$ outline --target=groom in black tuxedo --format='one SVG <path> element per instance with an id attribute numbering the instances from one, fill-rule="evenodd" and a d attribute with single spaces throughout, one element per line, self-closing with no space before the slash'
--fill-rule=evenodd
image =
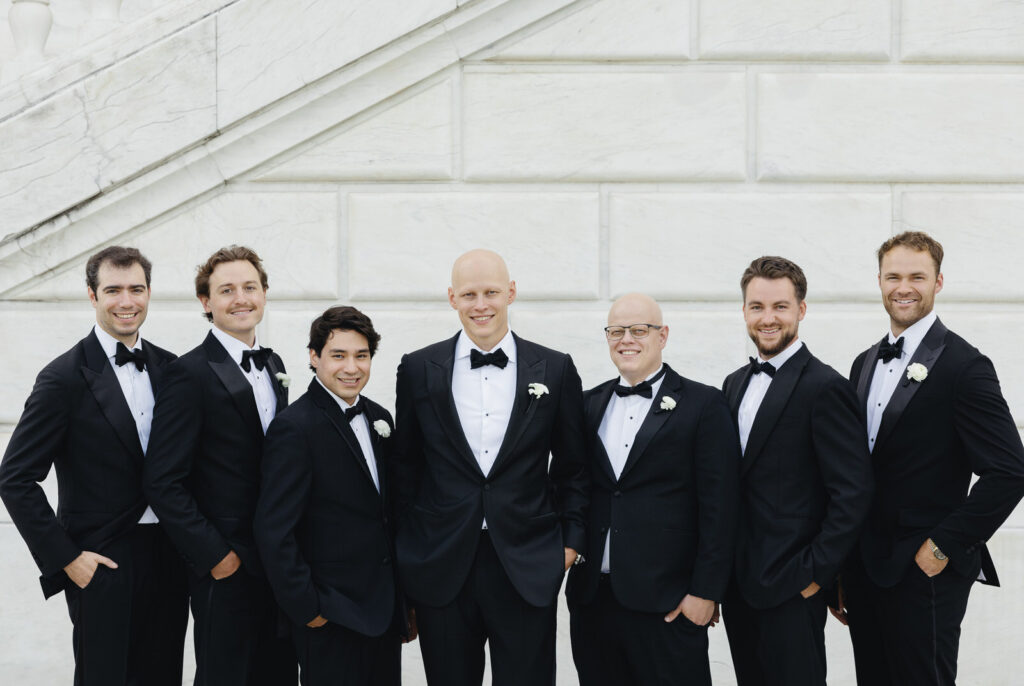
<path id="1" fill-rule="evenodd" d="M 151 263 L 135 249 L 111 246 L 90 257 L 86 267 L 87 292 L 96 312 L 96 325 L 87 336 L 41 371 L 0 465 L 0 495 L 42 573 L 41 580 L 45 598 L 64 591 L 74 628 L 75 686 L 181 686 L 184 637 L 187 621 L 187 590 L 184 565 L 144 497 L 142 486 L 143 463 L 149 460 L 149 444 L 154 398 L 163 388 L 167 367 L 174 355 L 141 338 L 139 331 L 149 310 Z M 58 481 L 58 508 L 55 516 L 40 485 L 53 466 Z"/>
<path id="2" fill-rule="evenodd" d="M 427 680 L 433 686 L 479 686 L 483 679 L 485 642 L 489 642 L 493 684 L 531 686 L 554 683 L 556 596 L 566 570 L 583 553 L 588 490 L 580 379 L 569 356 L 519 338 L 508 329 L 508 308 L 517 295 L 504 261 L 492 251 L 474 250 L 461 256 L 453 266 L 449 300 L 464 328 L 452 338 L 403 356 L 397 376 L 397 430 L 394 457 L 397 493 L 403 510 L 397 537 L 400 578 L 415 607 Z"/>
<path id="3" fill-rule="evenodd" d="M 962 338 L 946 328 L 933 311 L 935 296 L 943 287 L 941 244 L 922 232 L 905 232 L 886 241 L 878 250 L 879 282 L 884 306 L 890 317 L 890 330 L 882 340 L 857 357 L 850 372 L 862 406 L 867 408 L 867 435 L 878 488 L 858 550 L 842 577 L 846 606 L 833 612 L 851 628 L 858 682 L 862 686 L 952 686 L 955 682 L 960 629 L 974 581 L 998 586 L 995 568 L 985 543 L 1012 512 L 1024 493 L 1024 448 L 990 360 Z M 972 473 L 979 477 L 971 488 Z"/>
<path id="4" fill-rule="evenodd" d="M 855 542 L 869 508 L 873 489 L 869 459 L 863 442 L 864 420 L 852 387 L 843 376 L 814 357 L 798 337 L 798 327 L 806 312 L 807 279 L 798 265 L 782 257 L 763 257 L 753 260 L 741 278 L 744 319 L 759 356 L 727 377 L 723 388 L 736 417 L 743 454 L 740 473 L 740 517 L 733 580 L 722 610 L 739 686 L 824 686 L 826 682 L 824 627 L 827 615 L 824 588 L 833 587 L 838 571 Z"/>
<path id="5" fill-rule="evenodd" d="M 682 683 L 711 686 L 707 626 L 714 623 L 717 602 L 722 601 L 730 574 L 735 540 L 739 447 L 729 409 L 721 391 L 682 377 L 661 361 L 669 331 L 658 305 L 649 295 L 631 294 L 619 298 L 610 309 L 605 332 L 611 358 L 621 375 L 586 392 L 584 402 L 593 483 L 587 531 L 589 559 L 572 569 L 567 585 L 573 655 L 582 686 L 623 686 Z"/>
<path id="6" fill-rule="evenodd" d="M 276 412 L 287 406 L 287 380 L 280 357 L 257 341 L 256 327 L 263 317 L 268 279 L 258 255 L 247 247 L 231 246 L 217 251 L 197 270 L 196 294 L 212 327 L 204 342 L 168 366 L 165 386 L 156 404 L 151 445 L 144 474 L 146 496 L 191 570 L 189 577 L 196 659 L 195 686 L 288 686 L 297 683 L 294 649 L 287 638 L 279 636 L 279 613 L 259 559 L 252 528 L 260 482 L 260 464 L 265 433 Z"/>
<path id="7" fill-rule="evenodd" d="M 309 344 L 310 364 L 316 375 L 305 394 L 276 416 L 267 435 L 262 465 L 262 483 L 255 524 L 256 540 L 275 596 L 291 621 L 303 686 L 399 686 L 402 637 L 407 633 L 393 560 L 391 482 L 387 469 L 393 423 L 390 412 L 360 393 L 370 379 L 371 361 L 381 339 L 368 316 L 351 306 L 331 307 L 311 324 Z"/>

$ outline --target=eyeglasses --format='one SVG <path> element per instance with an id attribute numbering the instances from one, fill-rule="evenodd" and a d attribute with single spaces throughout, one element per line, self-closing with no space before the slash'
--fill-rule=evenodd
<path id="1" fill-rule="evenodd" d="M 645 338 L 649 335 L 651 329 L 660 330 L 663 325 L 645 324 L 634 324 L 627 327 L 619 326 L 609 326 L 604 328 L 606 336 L 609 340 L 616 341 L 621 340 L 624 336 L 627 330 L 628 330 L 632 338 L 637 340 Z"/>

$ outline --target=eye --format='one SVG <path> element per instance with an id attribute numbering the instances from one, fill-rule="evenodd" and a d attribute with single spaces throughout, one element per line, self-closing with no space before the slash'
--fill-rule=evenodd
<path id="1" fill-rule="evenodd" d="M 357 358 L 361 360 L 364 360 L 369 358 L 369 354 L 364 352 L 358 354 Z"/>
<path id="2" fill-rule="evenodd" d="M 220 290 L 220 293 L 224 295 L 230 294 L 231 290 L 230 288 L 224 288 Z"/>

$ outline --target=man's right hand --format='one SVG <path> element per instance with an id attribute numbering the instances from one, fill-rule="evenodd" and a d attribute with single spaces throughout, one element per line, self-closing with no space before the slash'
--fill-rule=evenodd
<path id="1" fill-rule="evenodd" d="M 307 623 L 307 627 L 312 628 L 319 628 L 325 625 L 328 620 L 318 614 L 314 619 Z"/>
<path id="2" fill-rule="evenodd" d="M 91 581 L 99 564 L 102 564 L 112 569 L 116 569 L 119 566 L 114 561 L 104 556 L 94 552 L 88 551 L 84 551 L 70 563 L 63 568 L 68 576 L 80 589 L 84 589 Z"/>
<path id="3" fill-rule="evenodd" d="M 241 565 L 240 559 L 232 549 L 210 572 L 211 576 L 216 580 L 221 580 L 232 575 L 238 570 Z"/>

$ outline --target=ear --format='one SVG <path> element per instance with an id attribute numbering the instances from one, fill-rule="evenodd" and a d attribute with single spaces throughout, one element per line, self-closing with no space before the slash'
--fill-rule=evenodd
<path id="1" fill-rule="evenodd" d="M 658 332 L 660 337 L 660 347 L 662 350 L 666 346 L 669 334 L 669 326 L 664 324 Z"/>
<path id="2" fill-rule="evenodd" d="M 209 296 L 203 295 L 199 295 L 198 298 L 203 308 L 205 313 L 211 313 L 211 309 L 209 305 L 209 300 L 210 300 Z"/>
<path id="3" fill-rule="evenodd" d="M 310 366 L 316 369 L 319 361 L 319 356 L 314 350 L 310 349 L 308 350 L 310 362 Z"/>
<path id="4" fill-rule="evenodd" d="M 449 303 L 452 309 L 457 309 L 454 290 L 451 286 L 447 290 Z"/>
<path id="5" fill-rule="evenodd" d="M 94 292 L 92 288 L 87 286 L 87 292 L 89 299 L 91 303 L 94 308 L 98 305 L 96 292 Z"/>
<path id="6" fill-rule="evenodd" d="M 802 321 L 806 315 L 807 305 L 805 300 L 800 301 L 798 310 L 799 312 L 798 321 Z"/>
<path id="7" fill-rule="evenodd" d="M 516 284 L 514 280 L 509 282 L 509 289 L 508 304 L 512 304 L 516 299 L 517 291 Z"/>
<path id="8" fill-rule="evenodd" d="M 937 276 L 936 280 L 936 284 L 935 288 L 934 293 L 938 293 L 942 290 L 944 281 L 941 271 Z"/>

